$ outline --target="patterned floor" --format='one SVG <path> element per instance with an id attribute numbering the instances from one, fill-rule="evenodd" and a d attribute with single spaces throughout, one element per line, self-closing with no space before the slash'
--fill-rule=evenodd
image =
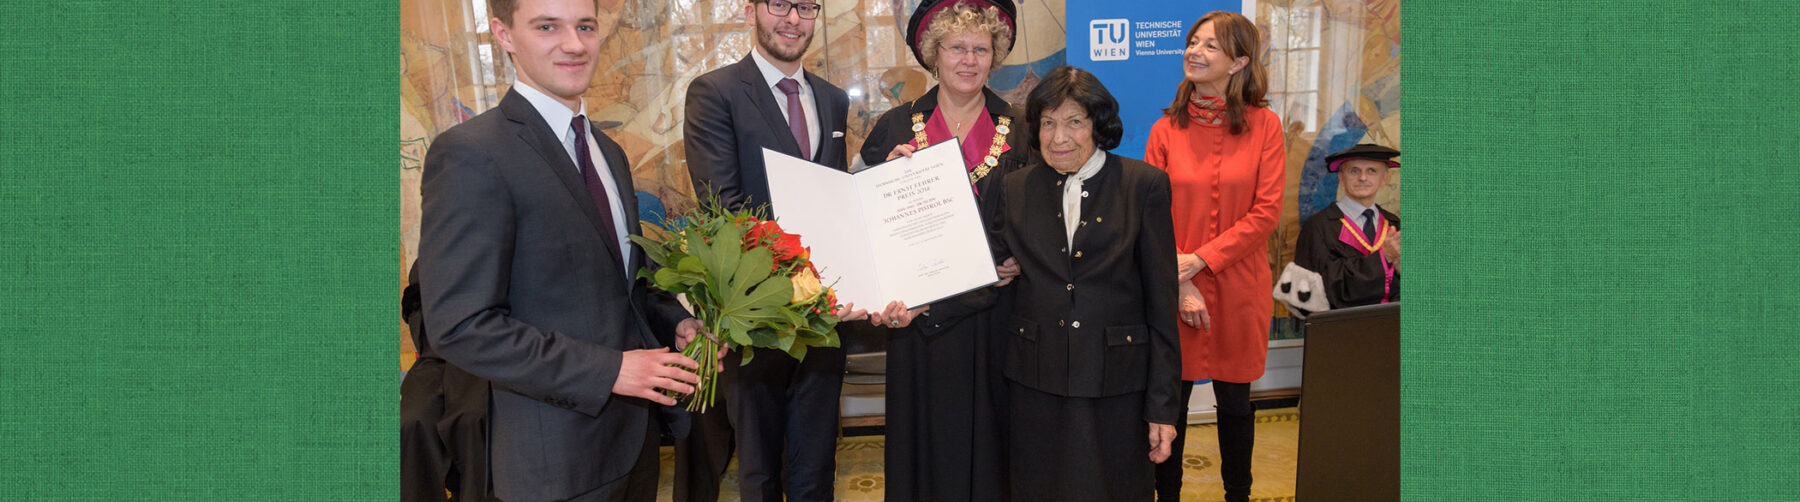
<path id="1" fill-rule="evenodd" d="M 1293 502 L 1295 468 L 1298 441 L 1299 415 L 1297 408 L 1258 410 L 1253 474 L 1255 481 L 1251 500 L 1262 502 Z M 842 501 L 882 501 L 884 492 L 883 459 L 885 440 L 881 435 L 843 438 L 838 444 L 838 470 L 835 499 Z M 1182 497 L 1184 501 L 1222 501 L 1219 473 L 1216 427 L 1208 424 L 1189 426 L 1184 462 L 1186 466 Z M 672 500 L 673 452 L 665 446 L 661 452 L 662 478 L 659 500 Z M 725 475 L 724 486 L 735 487 L 735 461 Z M 728 488 L 720 501 L 739 501 L 736 492 Z"/>

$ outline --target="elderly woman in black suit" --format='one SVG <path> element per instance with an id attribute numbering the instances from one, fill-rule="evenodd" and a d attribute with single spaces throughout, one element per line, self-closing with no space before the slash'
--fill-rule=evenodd
<path id="1" fill-rule="evenodd" d="M 1003 326 L 1009 339 L 1005 363 L 1010 409 L 1008 424 L 1012 495 L 1014 500 L 1152 500 L 1153 464 L 1167 459 L 1176 426 L 1184 418 L 1179 402 L 1180 356 L 1175 322 L 1177 290 L 1169 178 L 1164 172 L 1141 161 L 1105 152 L 1118 145 L 1122 134 L 1117 102 L 1091 73 L 1065 65 L 1050 72 L 1028 96 L 1024 121 L 1028 147 L 1038 153 L 1027 166 L 1006 175 L 997 193 L 994 245 L 1000 255 L 1015 258 L 1020 269 L 1013 318 Z"/>

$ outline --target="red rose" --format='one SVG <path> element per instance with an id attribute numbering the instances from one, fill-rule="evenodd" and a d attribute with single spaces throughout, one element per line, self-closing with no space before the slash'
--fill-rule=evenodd
<path id="1" fill-rule="evenodd" d="M 801 245 L 799 236 L 783 231 L 775 221 L 765 221 L 757 224 L 745 235 L 744 242 L 746 249 L 759 246 L 767 247 L 772 253 L 777 264 L 784 263 L 796 257 L 800 257 L 805 250 Z"/>

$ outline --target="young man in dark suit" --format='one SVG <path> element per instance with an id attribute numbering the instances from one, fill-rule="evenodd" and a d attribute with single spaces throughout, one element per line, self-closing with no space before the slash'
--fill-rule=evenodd
<path id="1" fill-rule="evenodd" d="M 492 382 L 490 453 L 493 493 L 502 500 L 650 501 L 656 493 L 659 415 L 667 412 L 677 431 L 686 428 L 662 391 L 692 392 L 696 362 L 667 349 L 691 339 L 701 327 L 671 297 L 650 293 L 633 272 L 645 263 L 644 254 L 625 237 L 639 232 L 637 205 L 626 159 L 620 147 L 590 125 L 582 98 L 598 63 L 599 25 L 595 0 L 491 0 L 491 32 L 517 65 L 517 81 L 496 107 L 439 135 L 425 157 L 419 271 L 427 341 L 447 362 Z"/>
<path id="2" fill-rule="evenodd" d="M 836 169 L 847 169 L 845 130 L 848 100 L 844 91 L 815 75 L 802 71 L 800 59 L 810 43 L 821 8 L 813 1 L 751 0 L 743 9 L 755 36 L 754 50 L 740 61 L 695 78 L 686 94 L 684 134 L 687 165 L 698 195 L 716 194 L 728 208 L 739 209 L 770 203 L 769 186 L 761 149 L 765 147 Z M 735 429 L 741 499 L 749 501 L 799 501 L 831 500 L 833 493 L 835 441 L 845 354 L 841 348 L 812 348 L 802 362 L 778 350 L 758 350 L 748 366 L 727 360 L 725 401 L 731 429 Z M 698 424 L 695 439 L 707 434 L 730 434 Z M 716 467 L 722 472 L 724 457 L 716 457 Z"/>

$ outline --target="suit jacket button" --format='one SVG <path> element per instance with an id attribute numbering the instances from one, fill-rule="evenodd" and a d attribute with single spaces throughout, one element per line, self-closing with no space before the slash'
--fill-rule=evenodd
<path id="1" fill-rule="evenodd" d="M 1130 342 L 1132 341 L 1132 337 L 1128 335 L 1128 336 L 1125 337 L 1125 341 Z"/>
<path id="2" fill-rule="evenodd" d="M 1067 284 L 1066 286 L 1066 290 L 1071 291 L 1074 289 L 1073 284 Z"/>
<path id="3" fill-rule="evenodd" d="M 1075 328 L 1079 328 L 1081 326 L 1080 325 L 1079 321 L 1076 321 L 1071 324 L 1071 327 Z"/>
<path id="4" fill-rule="evenodd" d="M 1074 253 L 1074 257 L 1078 258 L 1082 257 L 1082 253 L 1081 251 L 1077 251 Z"/>
<path id="5" fill-rule="evenodd" d="M 1061 327 L 1061 326 L 1065 326 L 1065 321 L 1061 320 L 1058 321 L 1058 326 Z"/>

